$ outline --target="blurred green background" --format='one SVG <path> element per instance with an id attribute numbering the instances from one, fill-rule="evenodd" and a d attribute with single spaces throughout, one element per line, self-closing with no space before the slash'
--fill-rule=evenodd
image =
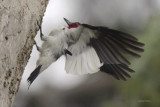
<path id="1" fill-rule="evenodd" d="M 45 14 L 44 19 L 44 32 L 48 30 L 49 33 L 51 26 L 51 21 L 59 23 L 55 20 L 61 20 L 60 24 L 64 24 L 62 17 L 66 17 L 75 21 L 79 20 L 83 22 L 94 25 L 101 25 L 105 26 L 130 33 L 137 37 L 139 41 L 145 43 L 144 47 L 145 51 L 141 54 L 141 58 L 137 59 L 133 58 L 128 58 L 133 65 L 129 66 L 137 72 L 131 74 L 131 78 L 126 81 L 119 81 L 104 73 L 100 72 L 90 75 L 86 75 L 82 78 L 83 80 L 75 86 L 71 88 L 60 88 L 45 83 L 40 87 L 41 83 L 38 84 L 33 92 L 31 88 L 31 90 L 25 90 L 23 81 L 21 84 L 21 87 L 16 97 L 13 107 L 160 107 L 160 43 L 160 8 L 160 4 L 159 0 L 98 0 L 59 0 L 60 3 L 58 5 L 58 0 L 51 0 Z M 48 22 L 45 20 L 50 20 L 46 18 L 48 14 L 52 16 L 51 14 L 53 10 L 60 13 L 54 13 L 55 17 Z M 69 13 L 62 11 L 53 9 L 49 10 L 52 7 L 56 7 L 68 9 Z M 59 82 L 56 84 L 62 85 L 66 85 L 66 87 L 70 87 L 64 83 Z M 54 79 L 49 81 L 54 82 Z M 54 23 L 53 26 L 58 25 Z M 65 78 L 61 78 L 63 80 L 65 81 Z M 72 80 L 75 81 L 76 77 Z M 23 80 L 26 81 L 26 78 Z M 44 81 L 47 77 L 45 79 L 43 78 Z"/>

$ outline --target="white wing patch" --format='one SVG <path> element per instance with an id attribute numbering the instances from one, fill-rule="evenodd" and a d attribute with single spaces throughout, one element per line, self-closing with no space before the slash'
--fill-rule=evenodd
<path id="1" fill-rule="evenodd" d="M 98 57 L 96 52 L 95 51 L 92 47 L 88 47 L 87 49 L 80 54 L 73 55 L 71 56 L 67 55 L 66 60 L 65 69 L 66 67 L 66 72 L 72 74 L 80 74 L 78 75 L 92 73 L 98 72 L 100 67 L 103 65 L 100 61 Z"/>
<path id="2" fill-rule="evenodd" d="M 79 35 L 79 33 L 78 34 L 72 34 L 72 32 L 75 32 L 74 30 L 76 29 L 70 29 L 72 30 L 70 35 L 74 38 L 74 36 L 72 35 L 78 35 L 80 36 L 77 42 L 68 47 L 68 49 L 72 54 L 72 56 L 68 55 L 66 57 L 66 61 L 65 68 L 67 73 L 74 74 L 85 74 L 98 72 L 100 67 L 103 65 L 100 61 L 98 56 L 96 52 L 93 47 L 86 45 L 89 43 L 90 39 L 91 38 L 95 38 L 95 36 L 93 32 L 94 31 L 91 31 L 86 28 L 84 29 L 83 27 L 83 33 Z M 82 32 L 82 27 L 79 27 L 78 31 L 76 31 L 76 32 Z"/>

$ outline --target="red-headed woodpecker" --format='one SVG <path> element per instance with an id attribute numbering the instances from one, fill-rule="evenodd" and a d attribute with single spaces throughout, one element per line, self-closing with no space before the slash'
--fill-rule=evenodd
<path id="1" fill-rule="evenodd" d="M 126 72 L 135 72 L 127 66 L 131 64 L 130 63 L 124 56 L 125 54 L 128 55 L 139 58 L 141 56 L 136 53 L 137 52 L 141 52 L 145 51 L 141 48 L 145 45 L 143 43 L 139 42 L 138 43 L 138 39 L 131 35 L 126 33 L 105 27 L 99 26 L 93 26 L 85 24 L 82 24 L 78 22 L 71 22 L 68 20 L 64 18 L 65 22 L 69 25 L 56 29 L 55 29 L 48 35 L 50 36 L 43 36 L 40 25 L 41 38 L 44 42 L 41 48 L 36 45 L 40 53 L 40 56 L 37 62 L 37 66 L 36 68 L 31 74 L 28 79 L 29 85 L 33 84 L 32 83 L 39 74 L 47 68 L 61 56 L 64 55 L 66 56 L 66 60 L 65 67 L 67 73 L 76 74 L 83 74 L 94 73 L 100 71 L 106 72 L 114 77 L 119 80 L 121 79 L 126 81 L 126 77 L 130 77 L 130 75 Z"/>

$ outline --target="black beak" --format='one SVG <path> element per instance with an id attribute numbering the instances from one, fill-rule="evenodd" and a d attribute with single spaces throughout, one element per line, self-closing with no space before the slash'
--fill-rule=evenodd
<path id="1" fill-rule="evenodd" d="M 71 22 L 65 18 L 64 19 L 65 21 L 68 25 L 69 26 L 73 23 Z"/>

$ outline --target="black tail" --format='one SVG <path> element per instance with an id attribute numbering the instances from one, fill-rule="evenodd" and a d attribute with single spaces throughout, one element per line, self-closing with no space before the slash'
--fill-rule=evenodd
<path id="1" fill-rule="evenodd" d="M 27 80 L 29 84 L 28 88 L 28 90 L 30 86 L 34 80 L 35 80 L 39 73 L 42 66 L 43 65 L 40 65 L 32 72 Z"/>

